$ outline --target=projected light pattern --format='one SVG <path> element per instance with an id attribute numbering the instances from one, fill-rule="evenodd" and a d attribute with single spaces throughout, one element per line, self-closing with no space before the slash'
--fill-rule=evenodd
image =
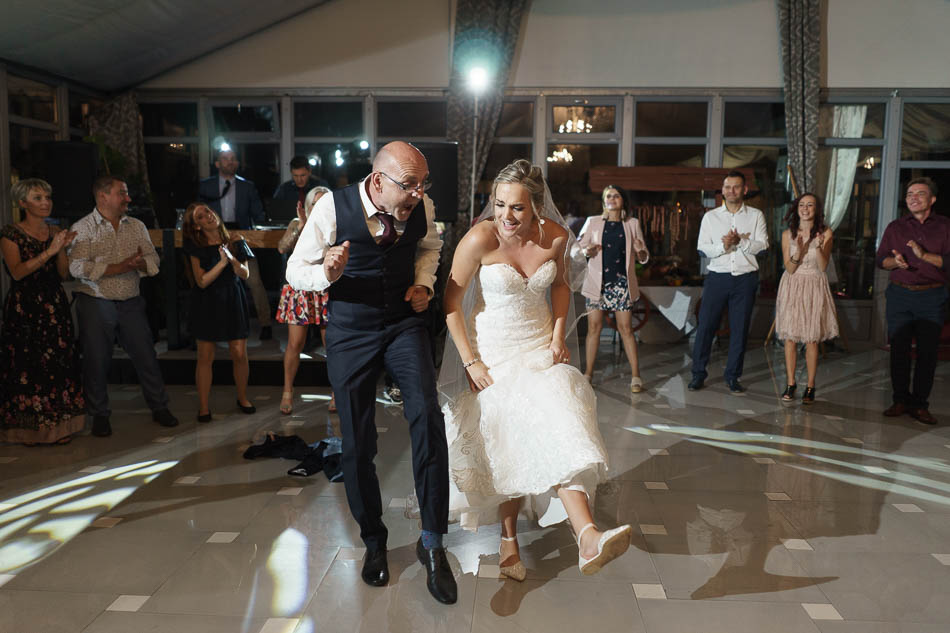
<path id="1" fill-rule="evenodd" d="M 0 570 L 0 574 L 14 572 L 36 562 L 54 551 L 87 528 L 97 517 L 115 507 L 141 486 L 175 465 L 178 461 L 162 461 L 150 460 L 134 464 L 116 467 L 43 488 L 8 499 L 0 500 Z"/>
<path id="2" fill-rule="evenodd" d="M 815 453 L 831 453 L 874 459 L 936 473 L 950 473 L 950 465 L 943 460 L 909 456 L 863 448 L 848 444 L 839 444 L 758 432 L 732 431 L 664 424 L 653 424 L 645 427 L 623 427 L 628 431 L 644 435 L 657 435 L 665 433 L 681 436 L 695 443 L 748 455 L 764 455 L 809 460 L 830 467 L 826 469 L 795 463 L 786 463 L 788 467 L 837 481 L 866 488 L 898 494 L 944 505 L 950 505 L 950 484 L 907 472 L 894 472 L 881 467 L 868 467 L 862 464 Z M 776 448 L 768 444 L 779 444 L 782 448 Z M 928 488 L 937 492 L 930 492 L 920 488 Z"/>

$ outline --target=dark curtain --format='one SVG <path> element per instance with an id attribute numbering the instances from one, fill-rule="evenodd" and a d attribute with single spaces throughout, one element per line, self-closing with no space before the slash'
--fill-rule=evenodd
<path id="1" fill-rule="evenodd" d="M 105 152 L 100 151 L 101 170 L 126 178 L 134 176 L 144 192 L 150 191 L 146 161 L 142 125 L 139 108 L 134 93 L 128 92 L 113 99 L 92 111 L 88 120 L 88 132 L 100 145 L 101 151 L 105 145 Z"/>
<path id="2" fill-rule="evenodd" d="M 816 187 L 818 138 L 820 51 L 820 0 L 777 0 L 784 80 L 785 106 L 789 163 L 795 175 L 799 192 L 814 191 Z"/>
<path id="3" fill-rule="evenodd" d="M 448 138 L 458 140 L 458 161 L 459 169 L 458 206 L 467 218 L 471 200 L 471 180 L 473 156 L 473 144 L 477 139 L 475 155 L 476 172 L 479 178 L 488 156 L 502 108 L 505 87 L 523 18 L 527 14 L 528 0 L 458 0 L 457 7 L 454 40 L 452 73 L 450 79 L 448 101 Z M 474 65 L 481 65 L 489 70 L 490 83 L 478 98 L 478 138 L 473 140 L 473 114 L 474 98 L 468 87 L 468 71 Z M 476 216 L 481 209 L 475 209 Z"/>

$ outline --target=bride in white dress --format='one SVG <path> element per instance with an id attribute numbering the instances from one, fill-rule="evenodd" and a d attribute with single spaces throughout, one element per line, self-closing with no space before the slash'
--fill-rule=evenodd
<path id="1" fill-rule="evenodd" d="M 450 464 L 450 516 L 467 529 L 501 521 L 500 568 L 504 575 L 522 581 L 527 573 L 518 554 L 516 528 L 519 511 L 538 518 L 542 526 L 569 519 L 578 539 L 580 570 L 590 575 L 628 548 L 632 531 L 628 524 L 603 533 L 594 525 L 589 502 L 598 484 L 606 480 L 606 453 L 597 427 L 595 398 L 592 388 L 576 368 L 568 364 L 570 353 L 566 338 L 571 290 L 568 284 L 570 236 L 552 202 L 547 210 L 542 170 L 521 159 L 501 170 L 493 185 L 491 221 L 479 222 L 459 241 L 444 298 L 447 325 L 470 386 L 444 405 Z M 470 311 L 463 309 L 463 295 L 474 282 L 475 297 Z"/>

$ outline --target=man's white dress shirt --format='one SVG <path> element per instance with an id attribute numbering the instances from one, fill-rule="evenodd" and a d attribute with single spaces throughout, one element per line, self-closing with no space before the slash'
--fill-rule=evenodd
<path id="1" fill-rule="evenodd" d="M 697 247 L 709 260 L 707 269 L 712 272 L 725 273 L 736 276 L 759 270 L 756 254 L 768 248 L 768 236 L 765 217 L 761 210 L 743 204 L 737 212 L 731 213 L 724 205 L 707 212 L 702 218 Z M 739 244 L 726 251 L 721 238 L 734 229 L 741 237 Z"/>
<path id="2" fill-rule="evenodd" d="M 326 194 L 320 198 L 312 210 L 286 267 L 286 280 L 294 289 L 324 291 L 331 285 L 326 276 L 323 265 L 326 250 L 336 243 L 336 212 L 333 194 Z M 436 278 L 442 241 L 435 226 L 435 207 L 429 196 L 424 196 L 422 203 L 425 209 L 427 229 L 426 234 L 417 244 L 415 267 L 415 285 L 421 285 L 429 289 L 431 296 Z M 380 211 L 372 204 L 367 191 L 368 178 L 358 184 L 364 218 L 371 234 L 379 241 L 383 232 L 383 225 L 376 216 Z M 394 227 L 399 237 L 404 232 L 406 223 L 394 219 Z"/>

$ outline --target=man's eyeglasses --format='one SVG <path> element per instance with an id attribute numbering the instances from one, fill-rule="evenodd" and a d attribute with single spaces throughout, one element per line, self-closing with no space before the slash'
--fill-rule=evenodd
<path id="1" fill-rule="evenodd" d="M 384 172 L 379 171 L 379 173 L 391 181 L 403 191 L 409 193 L 416 193 L 421 194 L 431 189 L 432 183 L 428 175 L 421 184 L 413 185 L 408 185 L 396 180 Z"/>

